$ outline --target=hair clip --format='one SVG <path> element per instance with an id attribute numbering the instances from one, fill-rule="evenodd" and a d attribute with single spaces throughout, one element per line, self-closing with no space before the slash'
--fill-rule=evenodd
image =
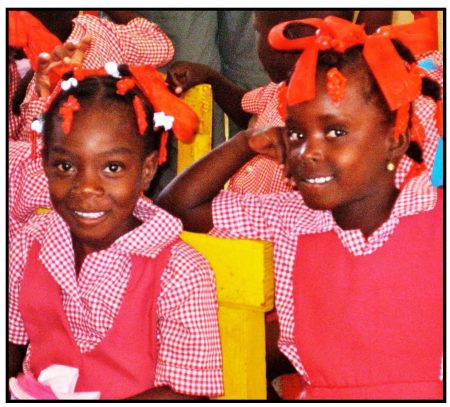
<path id="1" fill-rule="evenodd" d="M 31 129 L 36 132 L 42 134 L 43 130 L 44 123 L 44 119 L 41 117 L 39 117 L 32 121 L 31 125 Z"/>
<path id="2" fill-rule="evenodd" d="M 326 75 L 327 80 L 326 85 L 327 92 L 329 96 L 335 105 L 338 105 L 343 99 L 345 95 L 345 88 L 347 79 L 345 77 L 336 67 L 332 67 L 334 68 L 329 69 Z"/>
<path id="3" fill-rule="evenodd" d="M 173 116 L 167 115 L 163 112 L 155 112 L 153 118 L 154 122 L 154 126 L 157 128 L 160 127 L 164 127 L 164 130 L 167 131 L 171 129 L 172 129 L 174 120 L 175 120 Z"/>
<path id="4" fill-rule="evenodd" d="M 65 91 L 67 91 L 71 88 L 74 87 L 74 88 L 78 86 L 78 81 L 76 78 L 72 77 L 62 82 L 61 83 L 61 89 Z"/>
<path id="5" fill-rule="evenodd" d="M 130 78 L 125 78 L 118 81 L 117 81 L 116 85 L 117 91 L 116 93 L 120 95 L 125 95 L 128 91 L 136 86 L 134 79 Z"/>
<path id="6" fill-rule="evenodd" d="M 410 107 L 409 103 L 406 103 L 398 108 L 397 110 L 395 123 L 394 130 L 394 137 L 398 139 L 398 137 L 406 132 L 408 126 L 409 118 L 409 111 Z"/>
<path id="7" fill-rule="evenodd" d="M 116 62 L 112 61 L 108 62 L 104 65 L 104 67 L 105 71 L 110 75 L 116 78 L 122 78 L 122 77 L 118 69 L 118 65 Z"/>
<path id="8" fill-rule="evenodd" d="M 142 101 L 138 96 L 135 96 L 133 100 L 133 105 L 135 112 L 137 120 L 138 128 L 140 134 L 143 136 L 148 126 L 146 114 Z"/>
<path id="9" fill-rule="evenodd" d="M 35 161 L 37 156 L 37 134 L 41 134 L 43 133 L 44 121 L 42 117 L 40 117 L 36 119 L 31 123 L 30 142 L 31 140 L 31 158 L 34 162 Z"/>
<path id="10" fill-rule="evenodd" d="M 59 112 L 63 120 L 61 126 L 63 130 L 64 134 L 69 134 L 72 126 L 73 116 L 74 111 L 79 111 L 80 107 L 78 100 L 72 95 L 70 95 L 65 103 L 60 107 Z"/>

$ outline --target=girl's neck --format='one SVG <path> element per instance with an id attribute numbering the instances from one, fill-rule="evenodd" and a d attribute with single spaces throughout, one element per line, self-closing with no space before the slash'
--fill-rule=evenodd
<path id="1" fill-rule="evenodd" d="M 362 234 L 367 238 L 381 226 L 389 217 L 393 207 L 399 194 L 399 190 L 392 188 L 390 190 L 384 191 L 380 191 L 376 196 L 377 199 L 362 199 L 345 206 L 332 210 L 333 216 L 338 226 L 345 230 L 352 230 L 357 229 L 361 230 Z"/>
<path id="2" fill-rule="evenodd" d="M 124 232 L 113 240 L 104 240 L 100 242 L 90 242 L 82 241 L 72 234 L 72 240 L 73 244 L 76 275 L 78 276 L 81 270 L 84 261 L 87 256 L 92 253 L 101 251 L 106 249 L 112 245 L 115 241 L 125 234 L 129 232 L 142 224 L 142 221 L 133 216 L 132 220 Z"/>

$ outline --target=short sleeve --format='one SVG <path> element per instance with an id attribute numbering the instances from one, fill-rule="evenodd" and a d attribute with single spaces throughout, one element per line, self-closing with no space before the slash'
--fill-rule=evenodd
<path id="1" fill-rule="evenodd" d="M 83 15 L 74 19 L 74 28 L 68 40 L 79 40 L 87 34 L 92 34 L 92 41 L 90 46 L 86 53 L 83 66 L 87 68 L 96 68 L 110 61 L 132 65 L 143 64 L 150 64 L 157 67 L 165 65 L 173 58 L 174 50 L 171 40 L 167 36 L 157 25 L 143 18 L 135 18 L 125 25 L 120 24 L 116 24 L 105 19 L 98 18 L 90 15 Z"/>
<path id="2" fill-rule="evenodd" d="M 215 284 L 213 273 L 205 259 L 192 248 L 182 241 L 173 247 L 171 258 L 161 278 L 161 292 L 157 302 L 159 347 L 155 381 L 155 386 L 170 386 L 174 391 L 184 394 L 214 396 L 223 394 L 222 363 L 217 313 L 218 309 Z"/>
<path id="3" fill-rule="evenodd" d="M 226 232 L 228 237 L 239 238 L 265 240 L 273 241 L 273 236 L 272 229 L 268 220 L 268 215 L 275 207 L 269 198 L 269 194 L 264 197 L 251 194 L 243 194 L 234 192 L 222 191 L 213 201 L 212 208 L 214 228 Z"/>
<path id="4" fill-rule="evenodd" d="M 265 103 L 265 98 L 263 97 L 265 92 L 265 87 L 259 87 L 244 94 L 241 103 L 242 108 L 245 112 L 257 115 L 262 113 L 264 109 Z"/>

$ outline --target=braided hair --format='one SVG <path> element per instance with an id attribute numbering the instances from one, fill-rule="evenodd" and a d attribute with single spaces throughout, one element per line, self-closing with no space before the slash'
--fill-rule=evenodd
<path id="1" fill-rule="evenodd" d="M 139 88 L 135 86 L 127 91 L 124 95 L 117 93 L 117 83 L 121 78 L 117 78 L 113 76 L 107 75 L 105 76 L 89 76 L 84 79 L 79 81 L 77 86 L 73 87 L 65 91 L 61 91 L 52 102 L 48 109 L 44 115 L 43 139 L 44 145 L 43 153 L 47 154 L 50 139 L 55 130 L 55 126 L 61 126 L 62 119 L 59 114 L 59 110 L 71 95 L 77 99 L 80 105 L 81 110 L 96 107 L 100 107 L 106 110 L 121 109 L 134 117 L 137 129 L 137 119 L 133 107 L 133 101 L 136 96 L 141 100 L 148 125 L 145 131 L 142 135 L 144 142 L 144 151 L 145 157 L 153 151 L 157 151 L 160 147 L 161 136 L 164 130 L 161 128 L 154 129 L 153 122 L 154 108 Z M 119 65 L 118 70 L 122 78 L 133 77 L 126 65 Z M 72 72 L 64 75 L 63 79 L 66 80 L 73 76 Z"/>

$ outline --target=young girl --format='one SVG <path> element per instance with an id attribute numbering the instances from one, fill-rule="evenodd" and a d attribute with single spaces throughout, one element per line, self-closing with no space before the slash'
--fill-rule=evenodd
<path id="1" fill-rule="evenodd" d="M 291 41 L 284 37 L 285 23 L 271 30 L 270 41 L 278 49 L 305 48 L 286 90 L 286 127 L 242 132 L 198 162 L 175 180 L 159 198 L 158 203 L 181 217 L 187 229 L 206 231 L 215 226 L 217 235 L 233 237 L 270 240 L 274 243 L 275 289 L 276 307 L 280 324 L 279 348 L 290 360 L 299 374 L 287 398 L 318 399 L 441 399 L 443 394 L 441 374 L 443 329 L 442 324 L 442 237 L 442 194 L 432 187 L 427 173 L 414 177 L 399 191 L 394 182 L 396 165 L 406 152 L 421 161 L 419 146 L 423 137 L 419 121 L 409 115 L 411 102 L 422 93 L 436 97 L 436 86 L 426 78 L 403 46 L 397 45 L 407 60 L 401 58 L 390 39 L 398 36 L 388 30 L 383 34 L 367 36 L 361 27 L 337 18 L 329 17 L 323 20 L 313 19 L 301 21 L 319 29 L 315 36 Z M 298 191 L 260 196 L 227 192 L 217 194 L 227 179 L 257 152 L 265 152 L 280 158 L 291 181 Z"/>
<path id="2" fill-rule="evenodd" d="M 294 10 L 286 10 L 254 11 L 254 27 L 257 37 L 257 50 L 260 61 L 271 81 L 266 85 L 250 91 L 239 87 L 208 66 L 189 62 L 175 62 L 170 68 L 168 75 L 168 83 L 176 91 L 185 90 L 196 84 L 204 82 L 209 83 L 212 87 L 214 99 L 222 108 L 230 118 L 242 128 L 250 127 L 255 128 L 284 126 L 284 122 L 278 111 L 278 96 L 280 88 L 294 67 L 299 55 L 299 51 L 288 52 L 273 49 L 268 42 L 267 37 L 271 29 L 278 24 L 289 20 L 311 18 L 324 18 L 331 15 L 352 21 L 355 11 L 350 9 L 331 10 L 319 9 L 314 10 L 300 9 Z M 237 192 L 263 193 L 282 192 L 290 191 L 291 187 L 285 184 L 282 172 L 278 168 L 277 162 L 265 156 L 257 156 L 238 171 L 230 180 L 228 189 Z M 366 31 L 372 32 L 382 25 L 390 25 L 392 17 L 392 11 L 386 10 L 367 10 L 358 12 L 358 23 L 365 23 Z M 314 33 L 314 27 L 307 25 L 298 25 L 288 27 L 290 38 L 305 37 Z"/>
<path id="3" fill-rule="evenodd" d="M 107 70 L 75 70 L 73 76 L 60 83 L 65 91 L 54 91 L 44 117 L 42 158 L 54 211 L 33 217 L 12 242 L 9 260 L 9 376 L 16 376 L 22 370 L 36 378 L 45 368 L 57 364 L 80 369 L 75 392 L 100 391 L 101 399 L 147 398 L 173 399 L 220 395 L 223 391 L 214 277 L 206 261 L 178 237 L 182 229 L 181 222 L 145 199 L 142 194 L 148 187 L 164 154 L 167 133 L 174 119 L 160 111 L 175 112 L 174 132 L 184 138 L 193 131 L 188 126 L 193 112 L 167 91 L 169 99 L 164 101 L 164 91 L 156 93 L 165 82 L 154 79 L 158 74 L 151 66 L 119 67 L 110 65 Z"/>

